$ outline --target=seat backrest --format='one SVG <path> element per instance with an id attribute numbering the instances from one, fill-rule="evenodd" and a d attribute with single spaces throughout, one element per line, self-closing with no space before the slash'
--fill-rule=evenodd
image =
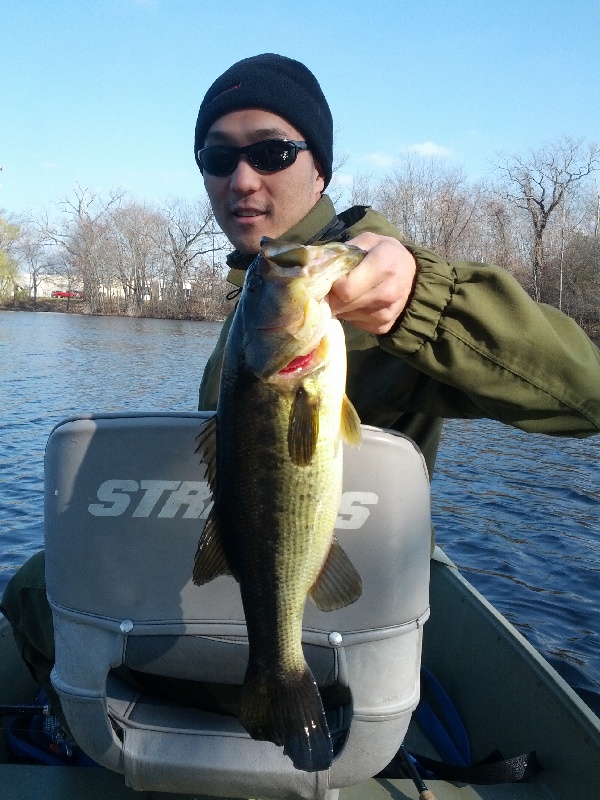
<path id="1" fill-rule="evenodd" d="M 355 604 L 326 614 L 307 601 L 303 625 L 304 652 L 319 685 L 348 684 L 354 701 L 345 745 L 327 773 L 299 773 L 272 743 L 251 741 L 237 721 L 140 700 L 137 706 L 125 687 L 116 685 L 108 671 L 121 664 L 149 673 L 206 682 L 242 684 L 247 660 L 247 641 L 239 588 L 232 577 L 221 577 L 200 588 L 191 583 L 194 554 L 211 502 L 203 465 L 195 453 L 195 439 L 208 414 L 103 414 L 67 420 L 54 429 L 47 444 L 45 468 L 45 519 L 47 588 L 55 622 L 56 660 L 53 678 L 74 736 L 93 759 L 123 773 L 134 788 L 236 796 L 321 796 L 330 789 L 358 782 L 384 767 L 398 748 L 417 700 L 422 623 L 427 619 L 430 539 L 429 484 L 423 458 L 408 438 L 364 425 L 361 448 L 345 448 L 343 495 L 335 532 L 363 580 L 363 594 Z M 181 748 L 187 736 L 196 746 Z"/>

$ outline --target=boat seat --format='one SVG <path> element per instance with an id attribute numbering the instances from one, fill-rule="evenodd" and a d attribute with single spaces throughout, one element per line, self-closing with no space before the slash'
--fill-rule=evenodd
<path id="1" fill-rule="evenodd" d="M 222 576 L 199 588 L 191 582 L 194 554 L 211 502 L 204 466 L 195 452 L 196 436 L 210 414 L 194 413 L 119 414 L 81 416 L 63 421 L 51 432 L 45 455 L 45 532 L 47 589 L 55 626 L 56 658 L 52 678 L 75 740 L 92 759 L 122 774 L 133 789 L 233 797 L 306 798 L 334 796 L 337 789 L 359 783 L 383 769 L 401 745 L 418 698 L 422 627 L 429 613 L 430 508 L 428 475 L 422 456 L 410 438 L 362 425 L 363 440 L 360 448 L 345 447 L 343 495 L 335 532 L 363 580 L 363 595 L 352 605 L 326 614 L 307 601 L 303 623 L 303 649 L 319 687 L 348 686 L 352 701 L 327 712 L 338 752 L 329 770 L 313 773 L 296 770 L 280 746 L 251 739 L 235 716 L 205 711 L 137 687 L 118 676 L 121 665 L 146 674 L 237 686 L 243 682 L 247 658 L 247 638 L 238 585 L 231 576 Z"/>

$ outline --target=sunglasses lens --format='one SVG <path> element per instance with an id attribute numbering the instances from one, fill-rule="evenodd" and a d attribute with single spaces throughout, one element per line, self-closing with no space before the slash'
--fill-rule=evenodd
<path id="1" fill-rule="evenodd" d="M 278 171 L 284 169 L 294 163 L 296 156 L 296 148 L 292 143 L 281 140 L 268 140 L 256 144 L 248 148 L 248 156 L 253 165 L 258 169 L 265 171 Z"/>
<path id="2" fill-rule="evenodd" d="M 197 156 L 202 169 L 210 175 L 218 177 L 225 177 L 230 175 L 235 171 L 241 155 L 245 154 L 256 169 L 268 172 L 280 171 L 292 165 L 295 161 L 299 149 L 309 149 L 304 142 L 298 142 L 274 139 L 266 140 L 241 148 L 226 146 L 209 146 L 198 151 Z"/>
<path id="3" fill-rule="evenodd" d="M 206 148 L 199 153 L 199 159 L 203 168 L 208 174 L 219 177 L 227 176 L 233 173 L 236 168 L 239 158 L 238 149 L 224 146 L 215 146 Z"/>

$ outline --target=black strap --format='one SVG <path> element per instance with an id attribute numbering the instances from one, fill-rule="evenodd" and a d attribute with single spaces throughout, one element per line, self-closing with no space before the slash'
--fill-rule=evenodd
<path id="1" fill-rule="evenodd" d="M 322 228 L 305 241 L 305 245 L 311 245 L 317 242 L 323 244 L 334 241 L 339 241 L 344 232 L 346 226 L 343 224 L 345 223 L 336 216 L 331 220 Z"/>
<path id="2" fill-rule="evenodd" d="M 343 222 L 346 228 L 350 228 L 358 222 L 362 220 L 370 206 L 366 205 L 355 205 L 337 215 Z"/>
<path id="3" fill-rule="evenodd" d="M 421 670 L 421 699 L 414 715 L 422 730 L 443 760 L 439 761 L 414 753 L 408 754 L 422 778 L 477 784 L 488 784 L 509 783 L 522 781 L 542 770 L 534 751 L 507 759 L 496 749 L 488 757 L 474 764 L 471 761 L 470 748 L 467 732 L 449 696 L 434 675 L 422 665 Z M 405 777 L 407 773 L 401 748 L 392 761 L 378 777 Z"/>
<path id="4" fill-rule="evenodd" d="M 354 206 L 337 215 L 325 226 L 306 241 L 305 244 L 308 245 L 316 243 L 323 244 L 335 241 L 345 242 L 350 236 L 347 230 L 363 218 L 369 206 Z"/>
<path id="5" fill-rule="evenodd" d="M 410 753 L 420 775 L 426 779 L 435 779 L 461 783 L 485 785 L 520 782 L 525 780 L 543 770 L 534 751 L 511 758 L 505 760 L 499 751 L 495 751 L 478 763 L 467 766 L 457 766 L 434 760 L 414 753 Z M 402 759 L 399 752 L 386 768 L 375 777 L 388 778 L 405 778 L 407 773 Z"/>

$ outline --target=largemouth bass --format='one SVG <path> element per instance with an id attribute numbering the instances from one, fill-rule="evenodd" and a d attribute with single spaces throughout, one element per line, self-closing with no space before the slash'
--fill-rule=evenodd
<path id="1" fill-rule="evenodd" d="M 239 583 L 247 627 L 249 656 L 240 703 L 240 720 L 253 738 L 281 744 L 297 769 L 308 771 L 327 770 L 333 759 L 331 739 L 317 686 L 304 657 L 301 641 L 303 612 L 307 596 L 323 611 L 352 604 L 361 594 L 361 579 L 333 534 L 341 497 L 342 479 L 342 439 L 357 445 L 360 441 L 360 420 L 345 394 L 346 360 L 344 334 L 340 323 L 332 316 L 326 297 L 334 281 L 355 267 L 365 255 L 361 249 L 341 244 L 306 246 L 263 240 L 261 252 L 249 268 L 226 344 L 216 416 L 201 431 L 198 449 L 205 461 L 214 504 L 202 534 L 195 559 L 193 579 L 199 586 L 222 574 L 232 574 Z"/>

